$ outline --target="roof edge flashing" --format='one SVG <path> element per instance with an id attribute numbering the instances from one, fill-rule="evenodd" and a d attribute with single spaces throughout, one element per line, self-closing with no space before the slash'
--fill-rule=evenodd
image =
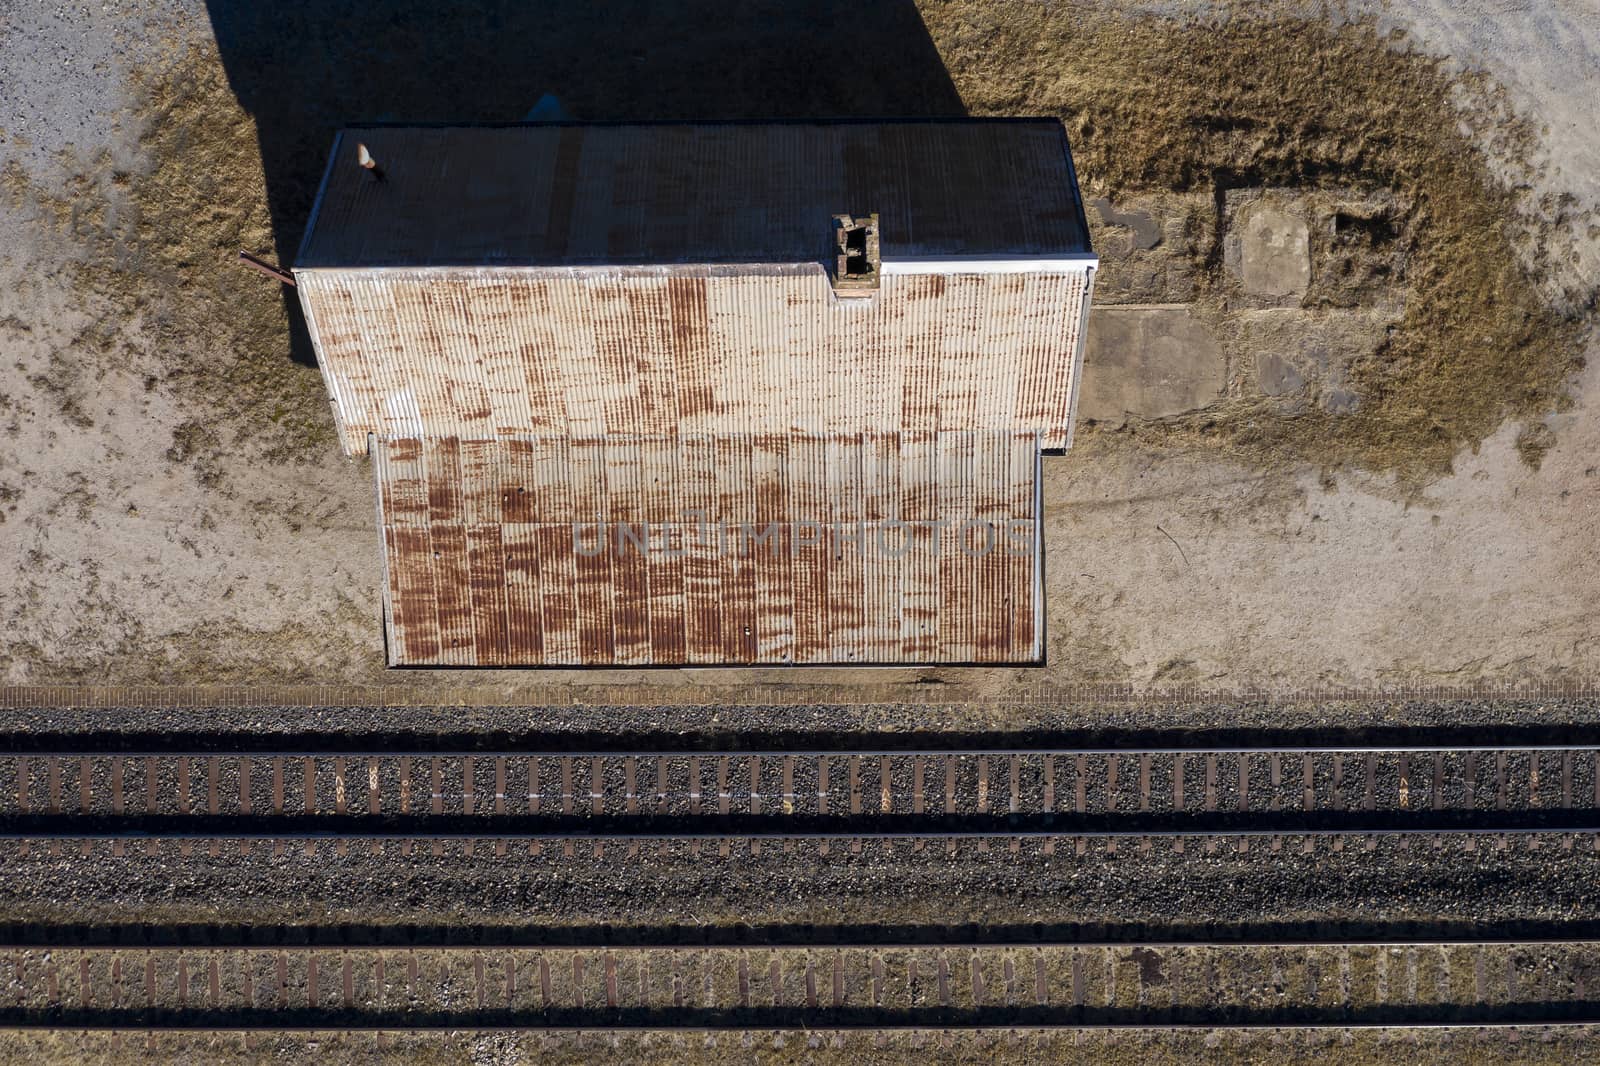
<path id="1" fill-rule="evenodd" d="M 337 275 L 356 274 L 375 276 L 399 275 L 403 276 L 452 275 L 516 272 L 554 277 L 611 276 L 657 277 L 678 276 L 794 276 L 825 272 L 826 266 L 820 259 L 775 261 L 765 260 L 710 262 L 545 264 L 507 262 L 455 263 L 391 265 L 336 264 L 315 264 L 293 268 L 290 272 L 296 276 L 319 274 Z"/>
<path id="2" fill-rule="evenodd" d="M 376 276 L 388 275 L 465 274 L 511 271 L 561 276 L 636 276 L 643 277 L 684 276 L 799 275 L 828 272 L 828 265 L 820 260 L 750 260 L 713 262 L 556 264 L 500 263 L 409 265 L 345 265 L 315 264 L 291 268 L 292 275 L 361 273 Z M 1080 271 L 1098 268 L 1099 260 L 1095 253 L 1030 256 L 905 257 L 881 256 L 877 269 L 882 275 L 985 274 Z"/>
<path id="3" fill-rule="evenodd" d="M 992 274 L 1079 271 L 1098 268 L 1098 256 L 1091 253 L 1036 256 L 910 257 L 883 257 L 881 268 L 883 275 L 949 274 Z"/>

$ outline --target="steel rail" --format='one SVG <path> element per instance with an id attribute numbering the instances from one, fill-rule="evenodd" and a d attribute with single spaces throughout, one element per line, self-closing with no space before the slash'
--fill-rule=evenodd
<path id="1" fill-rule="evenodd" d="M 1600 936 L 1511 935 L 1471 936 L 1373 936 L 1364 934 L 1355 936 L 1289 936 L 1285 938 L 1151 938 L 1142 935 L 1136 940 L 1061 940 L 1052 937 L 1039 940 L 814 940 L 668 941 L 657 944 L 613 943 L 609 941 L 575 941 L 559 943 L 519 943 L 513 940 L 485 940 L 467 944 L 400 943 L 344 941 L 338 943 L 208 944 L 75 943 L 68 940 L 0 941 L 0 952 L 37 951 L 71 951 L 80 954 L 204 954 L 211 952 L 271 954 L 282 951 L 303 954 L 354 952 L 457 954 L 491 951 L 515 951 L 530 954 L 578 954 L 582 952 L 607 952 L 624 955 L 651 952 L 834 951 L 1113 951 L 1143 948 L 1166 949 L 1190 948 L 1253 951 L 1272 948 L 1301 949 L 1324 948 L 1519 948 L 1523 946 L 1559 946 L 1563 948 L 1600 948 Z"/>
<path id="2" fill-rule="evenodd" d="M 256 832 L 181 830 L 154 832 L 141 830 L 21 833 L 14 831 L 0 831 L 0 840 L 37 842 L 54 840 L 67 841 L 327 841 L 331 842 L 434 841 L 622 842 L 815 840 L 824 841 L 981 840 L 1107 838 L 1121 839 L 1268 838 L 1509 836 L 1558 835 L 1589 836 L 1600 834 L 1600 825 L 1555 825 L 1534 827 L 1471 827 L 1291 828 L 1075 829 L 835 831 L 780 830 L 751 832 L 673 831 L 605 832 L 579 828 L 568 831 L 409 831 L 380 832 L 362 828 L 317 830 L 265 829 Z"/>
<path id="3" fill-rule="evenodd" d="M 1245 1032 L 1375 1030 L 1391 1031 L 1584 1029 L 1600 1026 L 1599 1007 L 1575 1017 L 1563 1017 L 1445 1021 L 1391 1021 L 1382 1019 L 1245 1021 L 1216 1018 L 1205 1020 L 1152 1020 L 1139 1022 L 990 1022 L 917 1024 L 832 1021 L 816 1024 L 754 1022 L 743 1024 L 675 1026 L 654 1022 L 545 1026 L 522 1024 L 472 1024 L 470 1011 L 442 1019 L 424 1019 L 412 1026 L 319 1022 L 312 1023 L 268 1022 L 252 1025 L 164 1024 L 150 1021 L 108 1022 L 0 1021 L 0 1032 L 182 1033 L 241 1036 L 270 1033 L 405 1035 L 422 1032 L 513 1033 L 571 1036 L 599 1033 L 658 1033 L 708 1035 L 754 1032 L 823 1035 L 831 1033 L 1009 1033 L 1111 1031 L 1234 1031 Z"/>
<path id="4" fill-rule="evenodd" d="M 0 758 L 19 759 L 82 758 L 225 758 L 248 759 L 293 758 L 515 758 L 572 759 L 675 758 L 832 758 L 933 757 L 937 758 L 1107 756 L 1119 757 L 1197 755 L 1306 755 L 1448 753 L 1491 754 L 1600 752 L 1600 741 L 1586 744 L 1445 745 L 1237 746 L 1122 748 L 1089 747 L 989 748 L 672 749 L 551 750 L 536 748 L 517 749 L 341 748 L 336 746 L 286 749 L 222 749 L 194 748 L 142 749 L 45 748 L 9 752 L 0 747 Z"/>

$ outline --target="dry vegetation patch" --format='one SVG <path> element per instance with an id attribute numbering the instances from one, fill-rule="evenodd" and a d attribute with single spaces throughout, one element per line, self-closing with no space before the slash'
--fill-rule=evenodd
<path id="1" fill-rule="evenodd" d="M 196 44 L 163 74 L 142 79 L 138 88 L 149 172 L 128 182 L 137 218 L 128 245 L 134 260 L 123 295 L 131 303 L 151 298 L 150 284 L 158 285 L 162 302 L 157 335 L 175 351 L 192 351 L 200 358 L 174 360 L 166 375 L 170 386 L 193 394 L 230 432 L 232 445 L 246 445 L 252 456 L 271 462 L 318 457 L 336 445 L 318 372 L 290 360 L 285 300 L 277 285 L 239 270 L 235 260 L 239 249 L 266 250 L 272 248 L 272 231 L 253 121 L 238 105 L 212 48 Z M 200 443 L 191 432 L 173 448 L 188 457 Z"/>
<path id="2" fill-rule="evenodd" d="M 1449 77 L 1436 60 L 1405 50 L 1367 24 L 1337 28 L 1298 17 L 1246 16 L 1201 23 L 1159 18 L 1129 19 L 1072 8 L 949 2 L 928 6 L 929 26 L 969 107 L 976 113 L 1050 112 L 1066 121 L 1087 195 L 1117 195 L 1150 191 L 1208 191 L 1220 198 L 1230 189 L 1250 186 L 1375 187 L 1393 192 L 1408 254 L 1403 318 L 1378 351 L 1350 368 L 1362 405 L 1353 415 L 1309 410 L 1287 417 L 1258 401 L 1234 401 L 1196 416 L 1129 428 L 1128 432 L 1177 444 L 1207 443 L 1237 449 L 1256 462 L 1287 460 L 1354 464 L 1422 480 L 1447 471 L 1460 448 L 1476 446 L 1507 418 L 1533 421 L 1570 405 L 1566 385 L 1582 364 L 1586 312 L 1595 304 L 1593 291 L 1569 290 L 1553 301 L 1542 295 L 1538 272 L 1549 267 L 1552 224 L 1526 197 L 1493 180 L 1482 143 L 1511 159 L 1531 159 L 1535 132 L 1509 114 L 1499 93 L 1481 80 Z M 1220 233 L 1202 270 L 1202 299 L 1220 303 Z"/>
<path id="3" fill-rule="evenodd" d="M 236 102 L 213 49 L 196 43 L 160 71 L 135 76 L 134 95 L 146 170 L 138 174 L 114 169 L 106 155 L 63 161 L 80 172 L 59 193 L 34 185 L 15 164 L 2 175 L 13 206 L 32 205 L 43 221 L 82 249 L 68 267 L 85 308 L 93 308 L 94 321 L 30 383 L 55 398 L 65 419 L 82 429 L 92 425 L 77 396 L 90 361 L 148 368 L 146 388 L 165 386 L 195 410 L 197 418 L 181 425 L 167 450 L 168 459 L 195 464 L 204 486 L 217 487 L 216 464 L 223 450 L 236 450 L 250 461 L 287 462 L 324 457 L 336 441 L 316 368 L 296 364 L 289 356 L 287 305 L 277 285 L 238 269 L 239 249 L 270 250 L 272 231 L 253 121 Z"/>

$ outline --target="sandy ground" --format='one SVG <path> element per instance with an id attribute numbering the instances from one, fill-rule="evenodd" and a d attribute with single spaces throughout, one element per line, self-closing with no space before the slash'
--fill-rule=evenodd
<path id="1" fill-rule="evenodd" d="M 0 683 L 384 681 L 370 471 L 337 456 L 316 370 L 291 362 L 289 328 L 267 283 L 227 261 L 239 245 L 270 254 L 274 237 L 259 184 L 208 170 L 219 157 L 255 165 L 254 124 L 227 101 L 193 145 L 150 139 L 175 91 L 149 88 L 213 35 L 206 8 L 188 0 L 49 5 L 0 2 L 0 535 L 0 659 Z M 1071 454 L 1046 459 L 1048 664 L 1043 670 L 551 672 L 522 679 L 562 686 L 626 682 L 736 686 L 755 681 L 865 685 L 935 676 L 992 691 L 1044 683 L 1188 684 L 1215 688 L 1590 680 L 1600 675 L 1600 574 L 1591 534 L 1600 515 L 1600 376 L 1589 341 L 1588 367 L 1540 417 L 1510 418 L 1425 480 L 1314 455 L 1276 462 L 1195 436 L 1089 432 Z M 1582 305 L 1600 266 L 1600 132 L 1591 120 L 1600 72 L 1600 8 L 1592 2 L 1395 1 L 1334 7 L 1337 21 L 1373 14 L 1397 46 L 1439 55 L 1481 100 L 1483 84 L 1536 134 L 1537 144 L 1503 138 L 1503 125 L 1475 125 L 1494 174 L 1524 187 L 1523 205 L 1549 222 L 1524 249 L 1552 306 Z M 1026 112 L 1058 89 L 1036 78 L 977 85 L 982 68 L 964 59 L 975 14 L 933 3 L 923 13 L 962 101 Z M 215 259 L 199 263 L 150 245 L 148 218 L 164 201 L 183 215 L 167 224 L 215 235 Z M 273 363 L 261 376 L 228 378 L 240 345 L 265 335 Z M 239 290 L 239 325 L 187 311 L 223 284 Z M 1179 8 L 1211 18 L 1210 5 L 1121 4 L 1139 26 Z M 1533 422 L 1554 435 L 1536 468 L 1517 447 Z M 254 388 L 246 413 L 218 416 L 218 403 Z M 406 673 L 407 684 L 460 682 L 460 675 Z M 602 95 L 586 118 L 621 105 Z"/>
<path id="2" fill-rule="evenodd" d="M 1047 557 L 1052 623 L 1049 648 L 1053 674 L 1099 680 L 1148 680 L 1205 686 L 1417 683 L 1452 684 L 1486 679 L 1519 681 L 1593 678 L 1600 663 L 1600 635 L 1593 606 L 1600 575 L 1592 534 L 1600 498 L 1600 424 L 1591 405 L 1600 394 L 1600 368 L 1592 362 L 1579 383 L 1580 405 L 1558 419 L 1557 443 L 1537 472 L 1523 464 L 1514 445 L 1518 427 L 1508 425 L 1456 464 L 1456 472 L 1412 497 L 1384 478 L 1349 471 L 1327 476 L 1315 470 L 1264 473 L 1195 453 L 1095 446 L 1046 464 L 1047 504 L 1054 553 Z"/>

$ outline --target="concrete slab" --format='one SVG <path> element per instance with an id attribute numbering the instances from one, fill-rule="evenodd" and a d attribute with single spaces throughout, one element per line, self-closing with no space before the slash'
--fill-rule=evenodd
<path id="1" fill-rule="evenodd" d="M 1239 237 L 1239 271 L 1244 290 L 1255 295 L 1282 296 L 1303 293 L 1311 281 L 1309 229 L 1305 218 L 1298 212 L 1272 198 L 1263 198 L 1243 208 L 1235 222 Z"/>
<path id="2" fill-rule="evenodd" d="M 1205 252 L 1197 242 L 1205 242 L 1215 230 L 1215 203 L 1208 193 L 1182 194 L 1165 192 L 1130 195 L 1116 201 L 1098 197 L 1089 201 L 1087 215 L 1094 247 L 1100 258 L 1095 295 L 1096 305 L 1185 303 L 1196 298 L 1198 277 L 1204 268 Z"/>
<path id="3" fill-rule="evenodd" d="M 1258 386 L 1265 395 L 1277 397 L 1294 394 L 1305 386 L 1305 378 L 1299 367 L 1278 353 L 1264 353 L 1258 357 L 1257 367 L 1258 375 Z"/>
<path id="4" fill-rule="evenodd" d="M 1129 251 L 1155 249 L 1162 241 L 1162 225 L 1149 210 L 1135 210 L 1119 211 L 1108 198 L 1091 199 L 1090 204 L 1107 227 L 1118 227 L 1128 230 Z"/>
<path id="5" fill-rule="evenodd" d="M 1243 396 L 1255 393 L 1270 397 L 1288 397 L 1303 394 L 1333 412 L 1350 412 L 1360 404 L 1357 396 L 1348 388 L 1347 368 L 1377 352 L 1395 323 L 1397 314 L 1381 309 L 1310 311 L 1288 308 L 1236 312 L 1226 317 L 1220 329 L 1222 342 L 1242 378 L 1232 384 Z"/>
<path id="6" fill-rule="evenodd" d="M 1219 400 L 1226 384 L 1226 358 L 1215 336 L 1187 307 L 1096 307 L 1091 313 L 1086 342 L 1084 377 L 1079 410 L 1079 418 L 1120 424 L 1130 417 L 1161 418 L 1196 410 Z"/>

